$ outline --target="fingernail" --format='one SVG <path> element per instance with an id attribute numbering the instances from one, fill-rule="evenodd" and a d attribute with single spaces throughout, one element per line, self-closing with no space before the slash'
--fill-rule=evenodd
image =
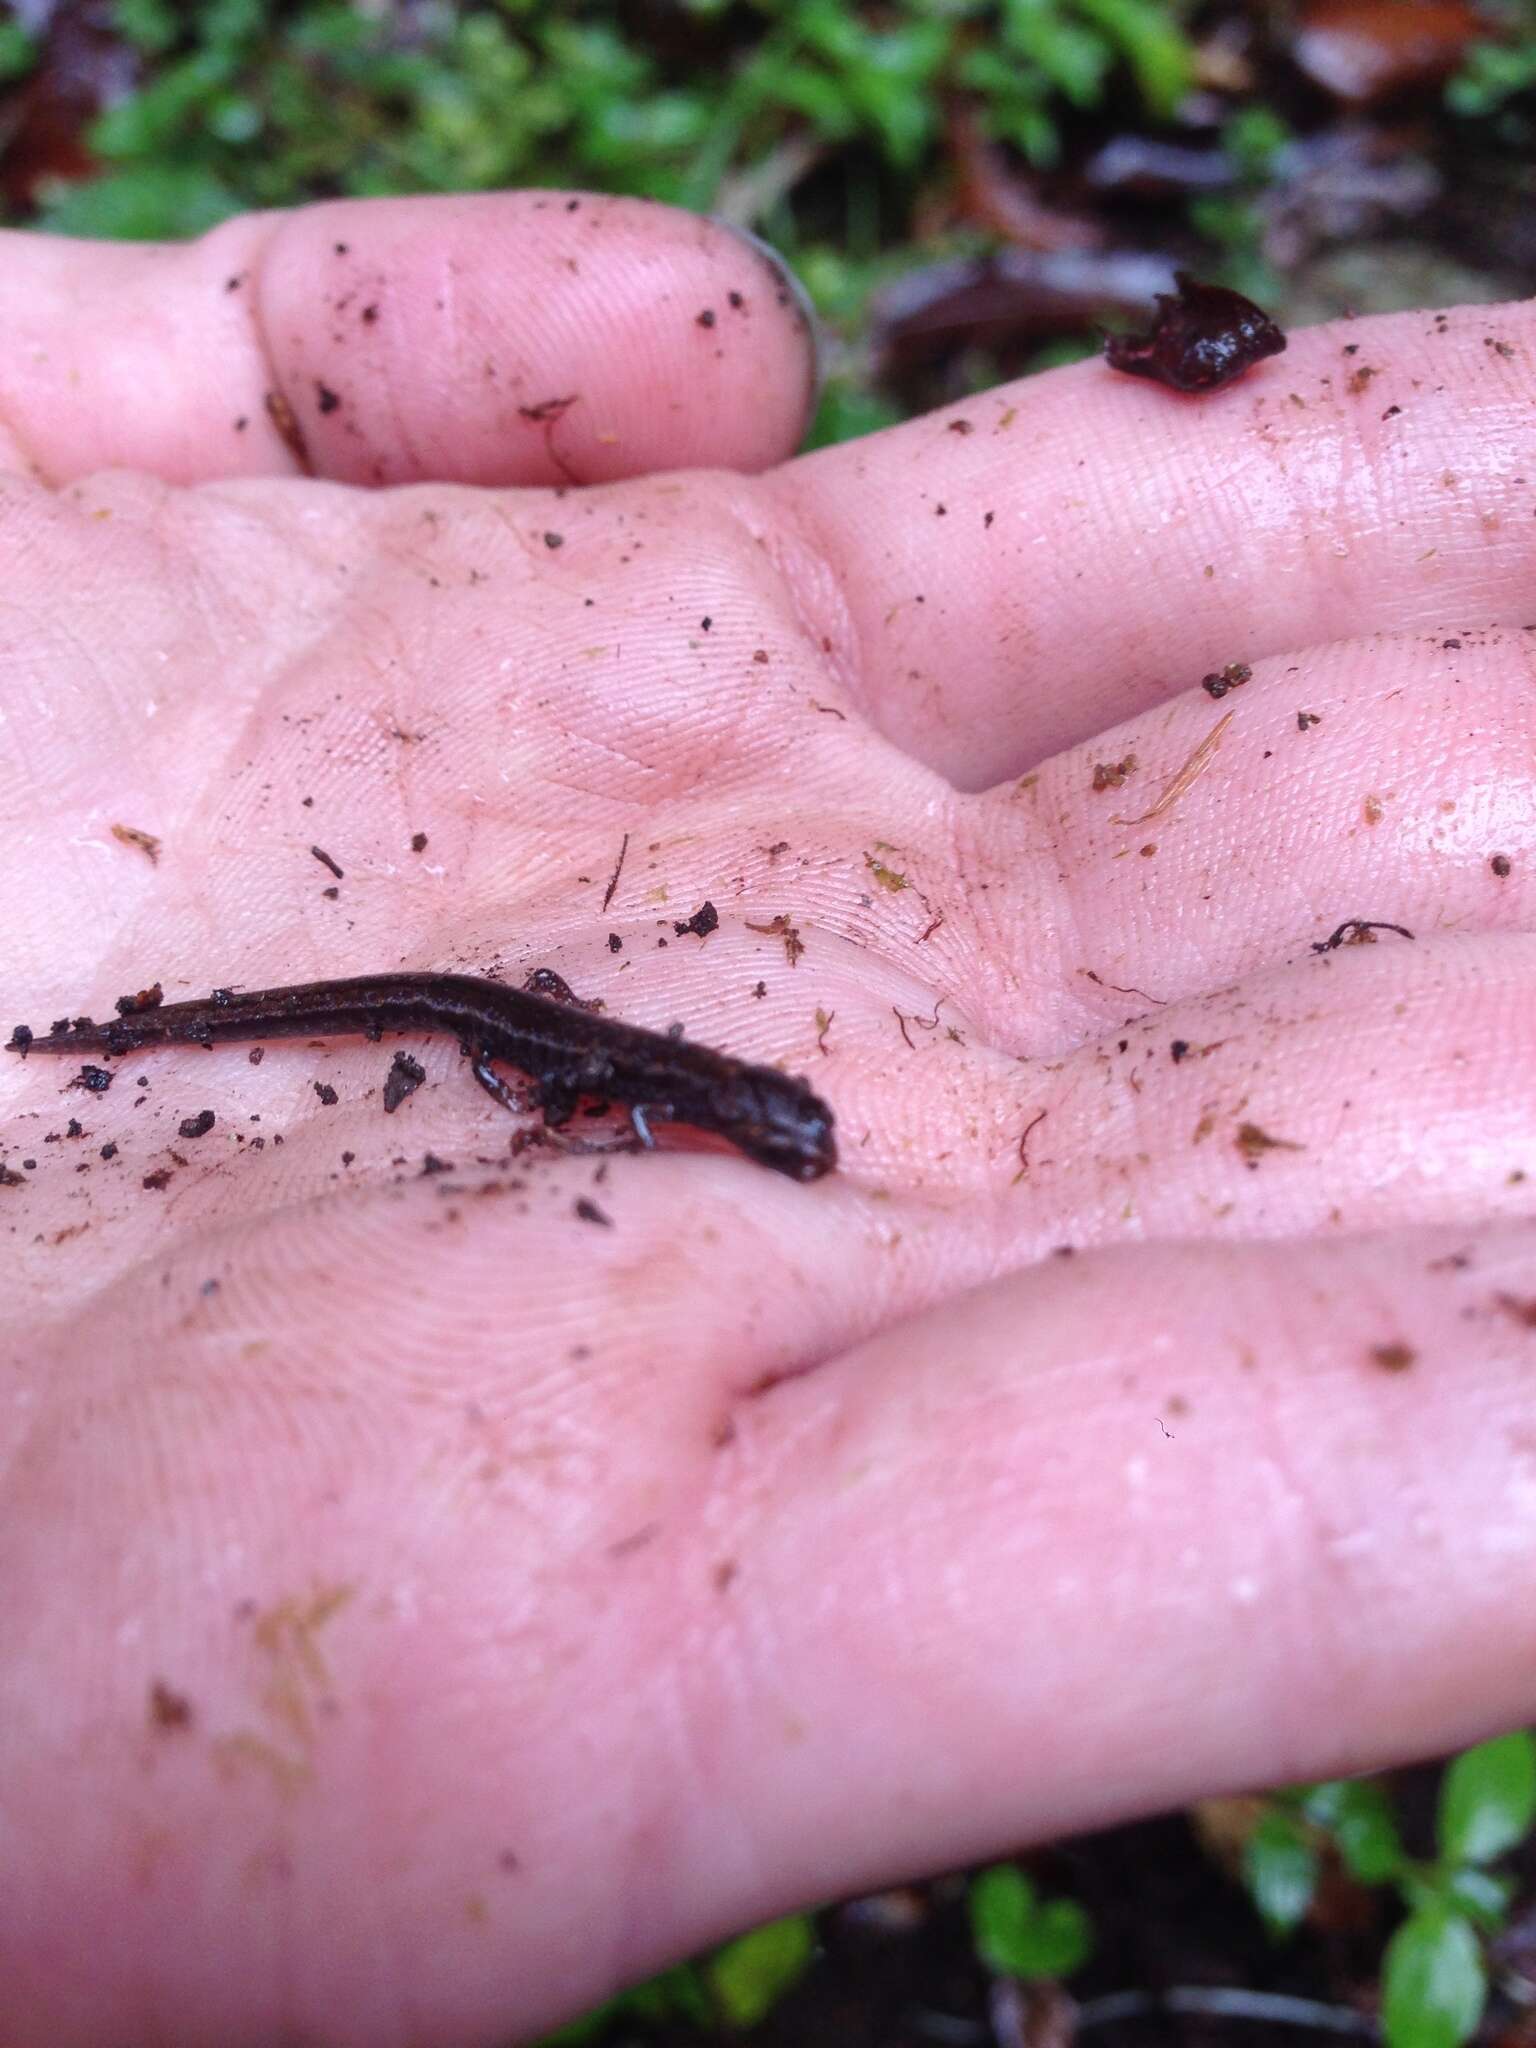
<path id="1" fill-rule="evenodd" d="M 770 276 L 778 303 L 795 308 L 808 341 L 811 359 L 811 377 L 807 416 L 813 416 L 822 392 L 825 378 L 825 355 L 821 322 L 809 292 L 783 256 L 768 242 L 749 229 L 721 215 L 708 215 L 713 224 L 727 231 L 747 247 Z"/>

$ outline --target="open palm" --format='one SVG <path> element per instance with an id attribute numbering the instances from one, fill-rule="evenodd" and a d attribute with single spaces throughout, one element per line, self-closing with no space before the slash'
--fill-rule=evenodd
<path id="1" fill-rule="evenodd" d="M 14 238 L 7 247 L 0 704 L 5 1022 L 44 1027 L 160 981 L 167 997 L 409 967 L 506 976 L 547 965 L 614 1015 L 805 1073 L 836 1110 L 841 1169 L 810 1188 L 681 1140 L 648 1157 L 529 1149 L 444 1039 L 145 1052 L 95 1094 L 60 1060 L 0 1061 L 0 2040 L 468 2044 L 530 2033 L 691 1947 L 785 1908 L 1215 1788 L 1343 1771 L 1463 1740 L 1532 1712 L 1536 1142 L 1536 743 L 1529 308 L 1316 329 L 1227 393 L 1194 404 L 1087 364 L 792 464 L 810 374 L 804 323 L 772 267 L 717 227 L 632 203 L 540 197 L 337 207 L 236 222 L 189 250 L 116 251 Z M 426 1080 L 387 1114 L 383 1081 L 401 1048 Z M 1400 927 L 1318 951 L 1349 920 Z"/>

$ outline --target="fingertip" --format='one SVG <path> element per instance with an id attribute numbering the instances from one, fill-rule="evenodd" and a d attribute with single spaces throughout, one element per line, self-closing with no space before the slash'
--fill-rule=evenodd
<path id="1" fill-rule="evenodd" d="M 725 225 L 642 200 L 550 192 L 421 201 L 381 201 L 309 210 L 285 222 L 264 271 L 263 312 L 316 472 L 346 481 L 385 484 L 433 478 L 476 484 L 595 483 L 672 468 L 707 466 L 760 471 L 794 452 L 813 393 L 814 353 L 803 309 L 777 262 Z"/>
<path id="2" fill-rule="evenodd" d="M 329 202 L 285 214 L 245 216 L 188 245 L 128 247 L 13 235 L 0 304 L 26 344 L 0 372 L 0 413 L 20 461 L 59 481 L 95 468 L 132 465 L 177 482 L 297 470 L 370 486 L 433 480 L 485 485 L 602 482 L 663 469 L 705 466 L 757 472 L 790 456 L 801 438 L 817 391 L 814 320 L 789 271 L 768 247 L 735 227 L 642 200 L 553 192 Z"/>
<path id="3" fill-rule="evenodd" d="M 723 216 L 705 216 L 709 223 L 739 241 L 761 268 L 776 304 L 800 331 L 807 354 L 802 433 L 814 417 L 825 381 L 825 352 L 821 322 L 809 290 L 781 252 L 754 231 Z"/>

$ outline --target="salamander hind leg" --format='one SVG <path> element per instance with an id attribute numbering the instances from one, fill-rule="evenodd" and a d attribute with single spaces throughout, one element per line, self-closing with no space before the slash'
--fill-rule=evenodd
<path id="1" fill-rule="evenodd" d="M 575 1113 L 580 1091 L 568 1081 L 550 1078 L 539 1082 L 537 1089 L 537 1105 L 542 1111 L 545 1124 L 551 1128 L 561 1128 L 570 1122 Z"/>

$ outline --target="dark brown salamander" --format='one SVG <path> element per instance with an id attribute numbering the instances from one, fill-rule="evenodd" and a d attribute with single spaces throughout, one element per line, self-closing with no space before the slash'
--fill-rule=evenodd
<path id="1" fill-rule="evenodd" d="M 639 1141 L 649 1146 L 651 1119 L 678 1123 L 723 1136 L 750 1158 L 804 1183 L 820 1178 L 837 1164 L 832 1113 L 803 1080 L 737 1059 L 682 1038 L 659 1034 L 594 1013 L 571 999 L 556 975 L 541 969 L 538 986 L 562 990 L 563 998 L 460 974 L 400 972 L 253 991 L 218 990 L 205 999 L 172 1004 L 126 998 L 118 1017 L 103 1024 L 86 1017 L 61 1020 L 45 1035 L 17 1026 L 7 1046 L 20 1053 L 127 1055 L 152 1046 L 359 1034 L 377 1042 L 385 1030 L 447 1033 L 457 1038 L 478 1080 L 505 1108 L 540 1108 L 548 1126 L 565 1125 L 583 1098 L 624 1104 Z M 521 1104 L 492 1069 L 493 1060 L 517 1068 L 532 1082 L 530 1100 Z"/>

